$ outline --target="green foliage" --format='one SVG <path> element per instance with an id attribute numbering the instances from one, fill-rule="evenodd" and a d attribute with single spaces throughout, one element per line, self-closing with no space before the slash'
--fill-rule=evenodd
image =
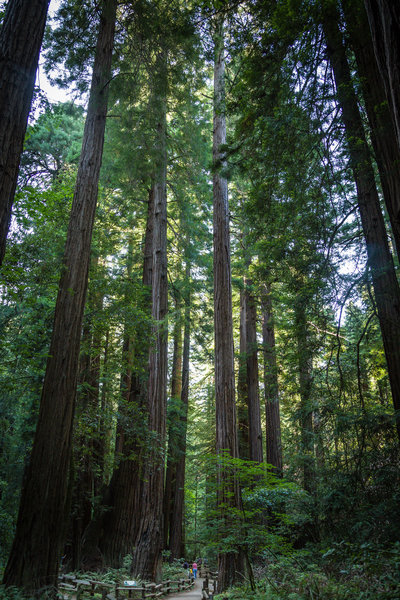
<path id="1" fill-rule="evenodd" d="M 184 559 L 175 559 L 171 562 L 166 562 L 165 559 L 166 557 L 164 552 L 164 559 L 162 567 L 162 580 L 169 580 L 167 579 L 176 580 L 188 577 L 187 576 L 187 569 L 183 569 Z"/>
<path id="2" fill-rule="evenodd" d="M 254 593 L 245 585 L 215 596 L 216 600 L 276 600 L 280 599 L 303 600 L 368 600 L 379 599 L 386 600 L 398 598 L 400 592 L 399 575 L 399 543 L 384 550 L 371 543 L 360 546 L 342 543 L 324 553 L 316 554 L 294 551 L 290 555 L 273 559 L 267 557 L 264 564 L 258 563 L 255 568 L 257 587 Z"/>

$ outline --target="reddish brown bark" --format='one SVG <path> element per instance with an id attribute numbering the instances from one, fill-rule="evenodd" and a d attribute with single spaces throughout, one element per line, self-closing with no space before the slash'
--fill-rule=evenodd
<path id="1" fill-rule="evenodd" d="M 165 52 L 160 49 L 156 67 L 157 79 L 155 83 L 156 104 L 158 113 L 157 137 L 158 143 L 154 182 L 154 197 L 152 281 L 152 297 L 153 341 L 149 356 L 147 406 L 149 442 L 150 447 L 144 463 L 144 472 L 140 502 L 139 528 L 133 552 L 132 571 L 134 575 L 154 581 L 160 581 L 161 575 L 163 528 L 163 495 L 164 473 L 164 454 L 166 430 L 167 362 L 167 326 L 165 322 L 167 315 L 168 284 L 167 277 L 167 211 L 166 172 L 167 160 L 166 137 L 167 66 Z"/>
<path id="2" fill-rule="evenodd" d="M 214 173 L 213 178 L 213 235 L 214 251 L 213 255 L 214 275 L 214 330 L 215 352 L 215 392 L 216 414 L 216 453 L 226 453 L 232 457 L 238 457 L 238 444 L 236 418 L 234 375 L 234 355 L 231 286 L 230 247 L 228 191 L 227 179 L 219 172 L 226 162 L 221 147 L 226 143 L 225 100 L 225 84 L 224 39 L 223 21 L 219 17 L 214 36 L 215 44 L 214 83 L 213 152 Z M 220 466 L 218 474 L 218 504 L 220 508 L 220 527 L 223 535 L 228 534 L 232 525 L 232 515 L 228 509 L 240 507 L 240 494 L 233 470 Z M 221 549 L 218 559 L 218 592 L 222 591 L 233 585 L 242 569 L 238 562 L 240 555 Z"/>
<path id="3" fill-rule="evenodd" d="M 31 107 L 34 85 L 47 14 L 49 0 L 10 0 L 7 5 L 6 11 L 0 33 L 0 192 L 0 266 L 4 258 L 7 234 L 9 229 L 20 161 L 29 112 Z"/>
<path id="4" fill-rule="evenodd" d="M 98 191 L 98 184 L 102 155 L 106 117 L 117 0 L 106 0 L 102 12 L 91 85 L 90 97 L 82 148 L 66 245 L 63 270 L 56 305 L 53 332 L 42 393 L 39 416 L 30 462 L 23 486 L 15 538 L 4 576 L 4 584 L 18 586 L 35 593 L 44 588 L 57 588 L 59 567 L 69 505 L 69 475 L 71 456 L 71 444 L 82 320 L 86 295 L 91 241 Z"/>

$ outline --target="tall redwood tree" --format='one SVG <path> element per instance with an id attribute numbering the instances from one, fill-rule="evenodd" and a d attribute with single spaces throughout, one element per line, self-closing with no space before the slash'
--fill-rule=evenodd
<path id="1" fill-rule="evenodd" d="M 7 586 L 16 585 L 36 594 L 44 589 L 57 589 L 60 559 L 64 543 L 65 529 L 69 506 L 71 446 L 82 322 L 86 295 L 92 233 L 98 194 L 98 183 L 102 157 L 115 26 L 117 0 L 104 0 L 100 21 L 92 78 L 89 102 L 79 166 L 65 249 L 63 270 L 57 298 L 52 336 L 42 393 L 38 423 L 29 465 L 25 475 L 19 510 L 16 533 L 4 576 L 4 582 Z"/>
<path id="2" fill-rule="evenodd" d="M 226 143 L 224 30 L 222 17 L 218 17 L 215 24 L 214 41 L 214 107 L 213 130 L 213 162 L 214 166 L 213 185 L 213 219 L 214 313 L 215 367 L 216 440 L 216 448 L 217 454 L 225 453 L 235 459 L 238 455 L 238 443 L 236 421 L 234 370 L 234 355 L 231 284 L 229 208 L 227 179 L 221 172 L 225 162 L 222 146 Z M 220 465 L 218 475 L 218 502 L 222 531 L 228 535 L 233 523 L 232 511 L 240 507 L 240 494 L 233 470 Z M 237 553 L 221 549 L 218 559 L 218 591 L 223 591 L 233 584 L 242 570 L 238 564 L 239 557 Z"/>
<path id="3" fill-rule="evenodd" d="M 163 530 L 164 453 L 166 437 L 167 364 L 167 327 L 166 322 L 168 302 L 167 259 L 167 193 L 166 189 L 167 153 L 167 54 L 164 48 L 160 48 L 156 60 L 155 70 L 156 76 L 154 84 L 157 101 L 155 105 L 157 112 L 157 143 L 154 174 L 154 205 L 153 220 L 152 275 L 152 301 L 153 338 L 149 354 L 147 402 L 146 407 L 149 440 L 147 454 L 143 468 L 143 478 L 140 501 L 139 526 L 132 556 L 132 571 L 134 575 L 154 581 L 159 581 L 161 577 Z"/>
<path id="4" fill-rule="evenodd" d="M 376 59 L 380 69 L 381 74 L 386 90 L 386 94 L 396 131 L 399 147 L 400 145 L 400 14 L 398 2 L 395 0 L 365 0 L 365 6 L 367 11 L 370 28 L 373 40 Z"/>
<path id="5" fill-rule="evenodd" d="M 322 21 L 327 47 L 327 52 L 332 68 L 336 85 L 338 100 L 341 107 L 351 165 L 357 190 L 358 206 L 367 249 L 368 263 L 371 272 L 378 315 L 387 365 L 396 419 L 398 434 L 400 438 L 400 289 L 389 247 L 385 225 L 380 205 L 370 153 L 358 105 L 340 29 L 338 25 L 339 17 L 336 6 L 332 3 L 322 11 Z"/>
<path id="6" fill-rule="evenodd" d="M 32 101 L 34 85 L 49 4 L 50 0 L 9 0 L 0 33 L 0 266 L 4 258 L 7 234 L 9 229 L 21 155 L 28 117 Z"/>

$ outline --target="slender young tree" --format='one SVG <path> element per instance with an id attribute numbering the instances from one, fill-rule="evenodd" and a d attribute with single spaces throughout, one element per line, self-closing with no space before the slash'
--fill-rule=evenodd
<path id="1" fill-rule="evenodd" d="M 400 438 L 400 291 L 388 242 L 385 225 L 379 201 L 370 154 L 358 106 L 340 30 L 338 24 L 339 20 L 336 4 L 323 5 L 322 21 L 327 47 L 327 52 L 333 71 L 336 84 L 338 100 L 341 107 L 351 164 L 357 189 L 358 205 L 366 244 L 369 267 L 371 271 L 377 309 L 379 319 L 396 417 L 397 429 Z"/>
<path id="2" fill-rule="evenodd" d="M 278 379 L 277 364 L 275 344 L 275 329 L 274 325 L 270 285 L 266 282 L 262 294 L 263 322 L 263 344 L 264 366 L 264 387 L 266 419 L 266 461 L 273 466 L 279 475 L 282 471 L 283 462 L 282 457 L 281 430 L 280 421 L 280 411 L 278 389 Z"/>
<path id="3" fill-rule="evenodd" d="M 169 533 L 169 547 L 172 559 L 185 556 L 184 526 L 184 490 L 186 459 L 186 443 L 188 406 L 189 396 L 189 370 L 190 348 L 190 334 L 191 330 L 190 321 L 190 306 L 191 298 L 189 286 L 184 299 L 184 329 L 183 344 L 180 410 L 179 435 L 176 446 L 177 451 L 175 471 L 175 483 L 172 491 L 173 505 L 173 509 L 171 513 Z M 186 281 L 190 282 L 190 275 L 191 267 L 189 257 L 186 258 L 185 277 Z"/>
<path id="4" fill-rule="evenodd" d="M 93 317 L 96 313 L 100 314 L 103 304 L 103 295 L 97 291 L 89 288 L 88 296 L 86 321 L 83 327 L 82 339 L 83 351 L 80 358 L 80 371 L 78 379 L 81 390 L 78 394 L 74 431 L 74 469 L 76 474 L 74 479 L 71 521 L 71 548 L 72 570 L 78 570 L 82 568 L 82 536 L 91 519 L 93 509 L 94 499 L 99 497 L 103 482 L 102 466 L 104 462 L 104 446 L 100 438 L 102 414 L 100 407 L 100 373 L 101 367 L 100 360 L 102 345 L 102 333 L 99 326 L 95 324 Z M 94 276 L 99 269 L 98 256 L 92 255 L 90 271 Z"/>
<path id="5" fill-rule="evenodd" d="M 16 533 L 4 576 L 4 582 L 7 586 L 14 585 L 36 593 L 44 588 L 56 589 L 69 504 L 71 445 L 82 321 L 87 287 L 92 232 L 98 193 L 98 182 L 102 157 L 107 108 L 117 4 L 117 0 L 105 0 L 101 12 L 88 109 L 78 172 L 65 250 L 63 270 L 58 292 L 50 350 L 42 393 L 39 416 L 30 462 L 26 472 L 21 498 Z"/>
<path id="6" fill-rule="evenodd" d="M 247 344 L 247 338 L 246 331 L 247 319 L 246 302 L 247 296 L 245 290 L 243 280 L 243 287 L 240 291 L 240 312 L 239 351 L 237 387 L 237 398 L 238 436 L 238 450 L 240 459 L 250 459 L 249 444 L 249 423 L 248 400 L 247 377 L 247 362 L 246 358 Z"/>
<path id="7" fill-rule="evenodd" d="M 176 290 L 175 295 L 175 321 L 172 334 L 173 338 L 173 352 L 171 378 L 171 390 L 170 405 L 168 409 L 169 416 L 167 464 L 165 477 L 164 496 L 164 548 L 168 548 L 169 544 L 170 526 L 174 508 L 173 488 L 175 487 L 176 477 L 176 468 L 179 455 L 178 447 L 180 435 L 181 392 L 182 384 L 182 314 L 181 301 L 179 296 L 180 292 Z"/>
<path id="8" fill-rule="evenodd" d="M 258 357 L 257 328 L 257 304 L 254 294 L 252 290 L 253 284 L 252 280 L 246 278 L 245 283 L 246 287 L 245 291 L 246 297 L 246 355 L 247 377 L 248 404 L 249 424 L 249 440 L 250 460 L 258 462 L 263 462 L 263 450 L 260 408 L 259 380 Z"/>
<path id="9" fill-rule="evenodd" d="M 7 234 L 9 229 L 21 155 L 28 117 L 31 106 L 34 86 L 48 9 L 49 0 L 9 0 L 0 33 L 0 221 L 0 266 L 4 258 Z"/>
<path id="10" fill-rule="evenodd" d="M 307 292 L 305 278 L 299 273 L 295 280 L 294 285 L 296 295 L 294 301 L 294 328 L 297 345 L 298 374 L 300 403 L 299 414 L 301 445 L 301 449 L 303 472 L 303 486 L 305 490 L 311 494 L 315 494 L 315 464 L 313 418 L 312 391 L 313 375 L 313 355 L 307 321 L 307 309 L 310 299 Z"/>

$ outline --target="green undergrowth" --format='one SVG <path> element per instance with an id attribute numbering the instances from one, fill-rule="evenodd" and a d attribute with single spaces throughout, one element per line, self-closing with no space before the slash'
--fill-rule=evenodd
<path id="1" fill-rule="evenodd" d="M 384 550 L 374 548 L 372 543 L 356 547 L 350 544 L 340 543 L 317 554 L 304 552 L 294 553 L 289 557 L 283 557 L 274 561 L 255 567 L 254 572 L 257 587 L 253 592 L 248 584 L 236 587 L 214 597 L 214 600 L 384 600 L 400 600 L 400 542 Z"/>

